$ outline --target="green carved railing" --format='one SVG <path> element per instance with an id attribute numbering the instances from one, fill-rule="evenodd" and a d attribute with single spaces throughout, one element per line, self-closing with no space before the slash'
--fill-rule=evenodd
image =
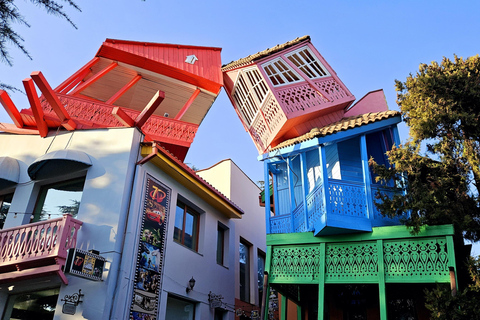
<path id="1" fill-rule="evenodd" d="M 295 243 L 297 239 L 309 239 L 305 236 L 285 235 L 279 238 L 285 243 L 281 245 L 272 245 L 268 239 L 276 239 L 275 235 L 267 236 L 267 242 L 270 252 L 270 262 L 269 279 L 271 283 L 319 283 L 321 275 L 324 283 L 377 283 L 381 277 L 386 283 L 413 282 L 433 283 L 438 282 L 450 282 L 450 274 L 449 267 L 454 265 L 453 241 L 450 235 L 438 235 L 427 237 L 412 237 L 403 226 L 402 237 L 395 239 L 394 236 L 378 237 L 370 235 L 359 235 L 343 236 L 344 241 L 339 241 L 342 237 L 311 237 L 310 243 Z M 402 226 L 376 228 L 387 235 L 390 229 L 395 234 Z M 285 239 L 291 239 L 289 245 Z M 444 230 L 437 228 L 432 230 Z"/>

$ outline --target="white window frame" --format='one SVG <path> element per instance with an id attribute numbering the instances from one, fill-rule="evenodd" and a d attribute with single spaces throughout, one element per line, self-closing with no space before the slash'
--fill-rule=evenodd
<path id="1" fill-rule="evenodd" d="M 285 53 L 285 57 L 306 75 L 310 79 L 314 79 L 326 77 L 331 76 L 327 69 L 315 55 L 308 46 L 304 46 L 286 54 Z M 302 51 L 307 51 L 310 56 L 313 60 L 311 61 L 307 61 L 304 56 L 300 55 Z M 293 60 L 297 60 L 296 64 Z"/>
<path id="2" fill-rule="evenodd" d="M 292 84 L 305 81 L 303 77 L 299 75 L 296 71 L 292 69 L 286 61 L 280 57 L 269 61 L 261 65 L 262 68 L 270 82 L 274 87 L 278 87 Z M 275 78 L 277 83 L 276 85 L 272 79 Z M 295 76 L 297 79 L 293 79 Z M 282 67 L 282 69 L 279 68 Z M 269 70 L 266 69 L 269 68 Z"/>
<path id="3" fill-rule="evenodd" d="M 250 127 L 259 112 L 259 110 L 269 93 L 269 89 L 262 76 L 261 72 L 256 67 L 243 70 L 240 71 L 235 83 L 232 95 L 233 100 L 245 123 Z M 257 81 L 254 84 L 252 79 Z"/>

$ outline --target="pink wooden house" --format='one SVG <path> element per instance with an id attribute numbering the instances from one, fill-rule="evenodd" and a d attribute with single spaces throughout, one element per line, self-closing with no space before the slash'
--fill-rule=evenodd
<path id="1" fill-rule="evenodd" d="M 225 89 L 246 130 L 248 131 L 260 154 L 264 153 L 284 140 L 297 137 L 308 132 L 315 127 L 321 127 L 344 118 L 345 109 L 351 105 L 355 98 L 338 77 L 335 72 L 310 42 L 310 36 L 305 36 L 222 66 Z"/>
<path id="2" fill-rule="evenodd" d="M 6 127 L 2 130 L 18 133 L 37 133 L 44 137 L 51 130 L 55 130 L 59 127 L 69 130 L 109 127 L 134 126 L 140 128 L 149 140 L 158 142 L 181 160 L 184 159 L 201 122 L 221 90 L 222 82 L 220 48 L 141 42 L 107 39 L 100 48 L 94 58 L 53 90 L 41 72 L 34 72 L 23 82 L 31 107 L 19 112 L 5 91 L 0 91 L 0 101 L 15 124 Z M 39 98 L 34 84 L 43 93 Z"/>

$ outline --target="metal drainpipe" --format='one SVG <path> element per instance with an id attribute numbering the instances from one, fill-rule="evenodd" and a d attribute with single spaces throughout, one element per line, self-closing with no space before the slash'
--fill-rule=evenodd
<path id="1" fill-rule="evenodd" d="M 119 226 L 118 230 L 122 230 L 122 234 L 118 233 L 117 235 L 122 238 L 121 245 L 118 252 L 116 250 L 113 252 L 120 255 L 119 267 L 115 271 L 114 278 L 116 279 L 114 289 L 113 287 L 112 303 L 109 304 L 108 317 L 107 319 L 112 319 L 112 313 L 113 307 L 116 302 L 115 300 L 117 293 L 118 285 L 121 281 L 120 277 L 122 276 L 123 266 L 123 258 L 122 254 L 125 243 L 125 236 L 127 232 L 128 223 L 128 219 L 130 212 L 131 205 L 133 192 L 133 187 L 136 180 L 137 168 L 139 165 L 136 161 L 133 168 L 133 173 L 131 177 L 131 181 L 129 187 L 129 197 L 126 212 L 123 219 L 119 222 Z M 139 145 L 135 159 L 138 159 L 140 152 L 140 147 Z M 121 224 L 123 224 L 123 228 L 119 228 Z"/>

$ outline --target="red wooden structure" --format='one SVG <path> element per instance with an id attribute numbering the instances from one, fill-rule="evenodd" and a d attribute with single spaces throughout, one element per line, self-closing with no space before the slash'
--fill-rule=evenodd
<path id="1" fill-rule="evenodd" d="M 29 134 L 35 132 L 45 137 L 51 129 L 63 128 L 69 130 L 109 127 L 136 126 L 144 132 L 148 140 L 155 141 L 161 144 L 178 158 L 183 161 L 194 138 L 199 126 L 221 89 L 222 83 L 220 48 L 150 43 L 107 39 L 102 45 L 94 58 L 54 89 L 50 85 L 41 72 L 34 72 L 23 82 L 31 108 L 18 111 L 6 92 L 0 90 L 0 101 L 13 121 L 15 126 L 6 126 L 1 130 Z M 36 87 L 41 91 L 41 97 L 37 95 Z"/>
<path id="2" fill-rule="evenodd" d="M 249 133 L 259 152 L 264 153 L 284 140 L 297 137 L 308 132 L 315 127 L 321 127 L 342 119 L 347 108 L 351 105 L 355 98 L 338 77 L 335 72 L 310 42 L 310 36 L 305 36 L 232 62 L 222 67 L 225 88 L 245 128 Z"/>

